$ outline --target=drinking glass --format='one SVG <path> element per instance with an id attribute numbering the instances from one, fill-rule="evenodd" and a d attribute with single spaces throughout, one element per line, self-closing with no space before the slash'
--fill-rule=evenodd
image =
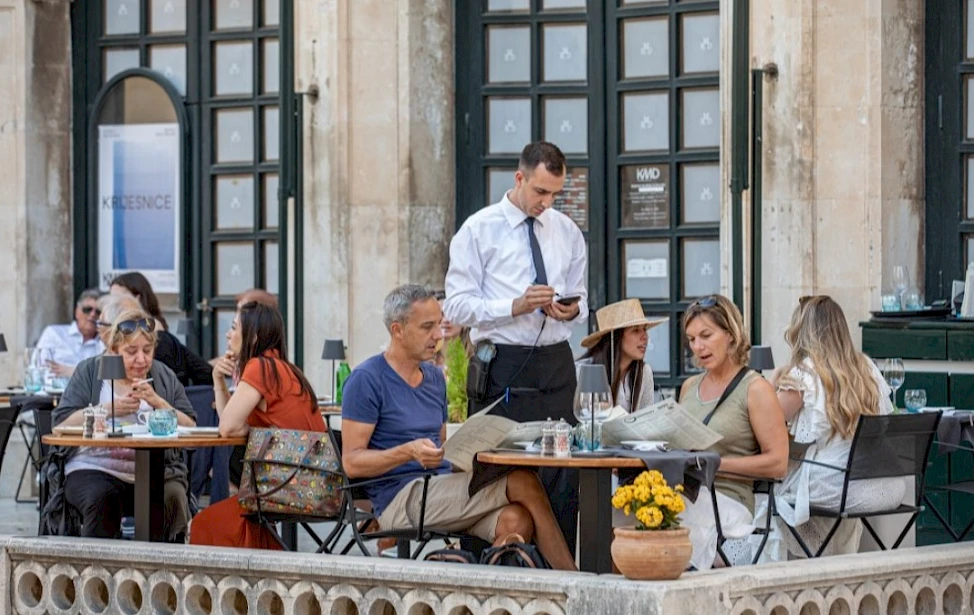
<path id="1" fill-rule="evenodd" d="M 911 413 L 917 413 L 921 408 L 925 407 L 927 402 L 925 389 L 912 389 L 910 390 L 906 390 L 904 394 L 904 401 L 908 411 Z"/>
<path id="2" fill-rule="evenodd" d="M 579 423 L 578 431 L 581 448 L 592 451 L 601 449 L 601 424 L 608 418 L 612 406 L 609 393 L 578 393 L 574 414 Z"/>
<path id="3" fill-rule="evenodd" d="M 33 347 L 27 347 L 24 352 L 23 360 L 24 362 L 24 387 L 29 395 L 37 392 L 43 387 L 44 373 L 44 368 L 41 349 Z"/>
<path id="4" fill-rule="evenodd" d="M 905 369 L 902 359 L 898 358 L 891 358 L 886 360 L 883 371 L 884 378 L 892 390 L 892 398 L 894 409 L 896 409 L 896 393 L 903 384 L 905 379 Z"/>
<path id="5" fill-rule="evenodd" d="M 892 275 L 892 284 L 894 289 L 900 300 L 900 309 L 907 309 L 903 302 L 905 293 L 910 288 L 910 279 L 907 267 L 901 265 L 893 266 Z"/>

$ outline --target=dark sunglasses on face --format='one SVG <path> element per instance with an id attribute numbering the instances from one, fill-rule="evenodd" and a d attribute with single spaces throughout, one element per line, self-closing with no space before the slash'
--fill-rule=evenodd
<path id="1" fill-rule="evenodd" d="M 81 309 L 82 313 L 86 315 L 90 315 L 93 311 L 95 313 L 96 317 L 101 315 L 102 311 L 98 308 L 93 306 L 83 306 Z"/>
<path id="2" fill-rule="evenodd" d="M 118 330 L 125 335 L 130 335 L 134 333 L 138 330 L 149 333 L 153 331 L 155 327 L 155 322 L 153 318 L 145 318 L 143 319 L 122 321 L 118 323 Z M 111 327 L 112 323 L 100 321 L 96 325 L 104 327 Z"/>

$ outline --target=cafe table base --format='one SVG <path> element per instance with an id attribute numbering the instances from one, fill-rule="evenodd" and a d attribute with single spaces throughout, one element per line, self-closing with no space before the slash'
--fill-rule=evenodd
<path id="1" fill-rule="evenodd" d="M 87 447 L 125 449 L 134 449 L 136 461 L 134 493 L 135 539 L 142 541 L 162 542 L 167 541 L 165 505 L 165 450 L 170 449 L 180 449 L 244 445 L 248 440 L 244 437 L 210 437 L 192 436 L 173 438 L 152 438 L 151 436 L 95 439 L 61 433 L 55 428 L 55 433 L 44 435 L 41 441 L 47 445 L 74 448 Z"/>
<path id="2" fill-rule="evenodd" d="M 612 573 L 611 545 L 612 539 L 612 521 L 611 498 L 612 468 L 580 468 L 579 473 L 579 517 L 585 521 L 579 527 L 580 550 L 579 557 L 579 569 L 585 572 Z"/>
<path id="3" fill-rule="evenodd" d="M 134 497 L 135 525 L 135 539 L 141 541 L 164 542 L 168 539 L 165 523 L 165 488 L 158 488 L 165 483 L 165 449 L 156 448 L 152 449 L 136 449 Z"/>

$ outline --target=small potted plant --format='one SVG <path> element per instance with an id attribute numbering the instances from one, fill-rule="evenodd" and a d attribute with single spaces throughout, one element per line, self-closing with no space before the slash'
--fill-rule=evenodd
<path id="1" fill-rule="evenodd" d="M 467 414 L 468 401 L 466 389 L 468 365 L 468 355 L 462 336 L 451 339 L 447 344 L 444 350 L 447 382 L 448 424 L 459 424 L 465 421 Z"/>
<path id="2" fill-rule="evenodd" d="M 680 526 L 678 515 L 685 510 L 681 484 L 671 488 L 658 470 L 647 470 L 638 475 L 633 483 L 620 486 L 612 497 L 613 507 L 635 517 L 635 526 L 614 528 L 615 535 L 611 548 L 614 563 L 623 575 L 632 580 L 666 580 L 677 579 L 687 567 L 692 551 L 688 529 Z"/>

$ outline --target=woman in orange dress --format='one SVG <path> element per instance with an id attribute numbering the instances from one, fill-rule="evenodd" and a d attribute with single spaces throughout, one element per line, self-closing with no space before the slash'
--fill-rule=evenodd
<path id="1" fill-rule="evenodd" d="M 315 393 L 305 377 L 296 366 L 287 361 L 284 325 L 280 312 L 275 308 L 255 302 L 248 302 L 240 307 L 227 335 L 228 347 L 226 355 L 218 360 L 214 367 L 214 388 L 220 435 L 225 437 L 246 436 L 251 428 L 268 427 L 323 432 L 327 429 L 317 406 Z M 204 509 L 193 520 L 190 532 L 190 544 L 252 548 L 281 549 L 269 531 L 245 518 L 247 511 L 240 506 L 237 498 L 231 497 Z M 241 374 L 231 397 L 225 379 L 236 374 Z"/>

